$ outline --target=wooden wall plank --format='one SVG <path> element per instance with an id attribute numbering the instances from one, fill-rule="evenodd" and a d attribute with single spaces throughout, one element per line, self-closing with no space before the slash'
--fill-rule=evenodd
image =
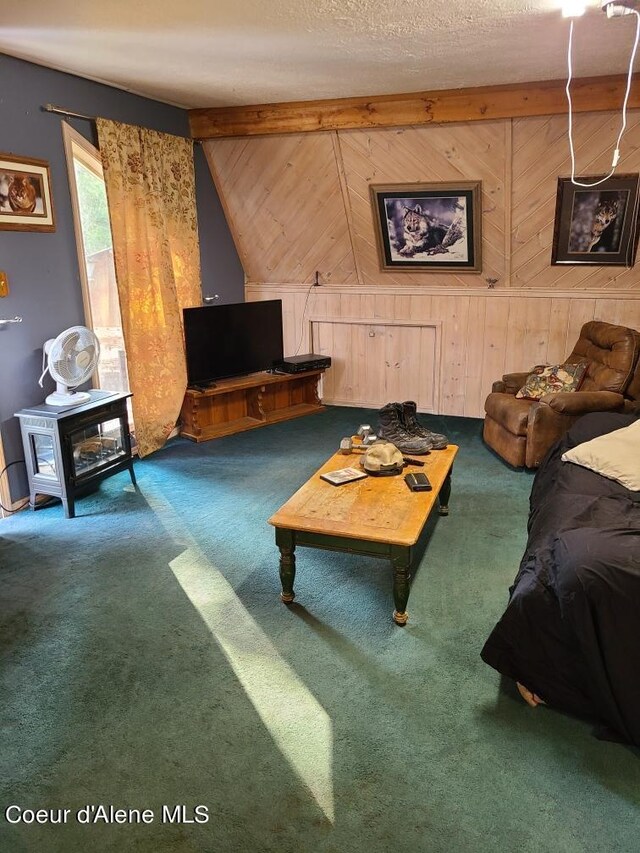
<path id="1" fill-rule="evenodd" d="M 476 331 L 477 327 L 472 326 L 469 333 L 481 342 L 474 347 L 481 349 L 482 357 L 482 370 L 480 380 L 480 399 L 476 401 L 477 409 L 469 416 L 481 416 L 484 412 L 484 400 L 491 390 L 493 382 L 500 380 L 503 374 L 511 370 L 507 363 L 507 346 L 508 325 L 510 300 L 486 297 L 485 304 L 484 324 L 481 332 Z M 476 312 L 472 308 L 471 317 Z"/>
<path id="2" fill-rule="evenodd" d="M 622 300 L 605 299 L 597 298 L 595 304 L 594 315 L 594 319 L 599 319 L 603 317 L 607 317 L 609 322 L 625 326 L 633 325 L 628 322 L 628 308 Z"/>
<path id="3" fill-rule="evenodd" d="M 569 314 L 565 350 L 567 355 L 570 353 L 576 341 L 578 340 L 581 328 L 585 323 L 595 319 L 595 315 L 596 299 L 585 298 L 570 301 Z"/>
<path id="4" fill-rule="evenodd" d="M 514 372 L 527 370 L 533 365 L 531 359 L 525 348 L 525 342 L 522 332 L 525 324 L 527 305 L 527 300 L 523 298 L 510 300 L 507 319 L 507 338 L 506 343 L 507 361 L 506 372 Z"/>
<path id="5" fill-rule="evenodd" d="M 483 391 L 483 352 L 486 344 L 484 340 L 474 332 L 476 327 L 486 328 L 487 298 L 477 298 L 470 305 L 467 317 L 466 344 L 465 349 L 465 370 L 464 405 L 463 414 L 474 416 L 482 408 L 486 395 Z"/>
<path id="6" fill-rule="evenodd" d="M 466 377 L 466 361 L 468 318 L 470 306 L 469 297 L 443 297 L 434 297 L 432 301 L 434 314 L 442 319 L 442 358 L 440 400 L 442 408 L 450 414 L 463 416 L 465 413 Z"/>
<path id="7" fill-rule="evenodd" d="M 552 298 L 548 329 L 547 334 L 548 338 L 547 355 L 546 360 L 551 364 L 562 363 L 569 354 L 575 340 L 568 343 L 568 331 L 571 300 L 565 299 Z"/>

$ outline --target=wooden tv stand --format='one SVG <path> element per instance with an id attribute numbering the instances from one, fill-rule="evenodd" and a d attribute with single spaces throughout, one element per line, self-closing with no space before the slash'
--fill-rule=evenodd
<path id="1" fill-rule="evenodd" d="M 187 389 L 181 411 L 181 436 L 200 442 L 321 411 L 323 407 L 318 396 L 317 383 L 324 370 L 315 370 L 296 374 L 274 374 L 263 372 L 217 381 L 215 386 L 202 391 Z"/>

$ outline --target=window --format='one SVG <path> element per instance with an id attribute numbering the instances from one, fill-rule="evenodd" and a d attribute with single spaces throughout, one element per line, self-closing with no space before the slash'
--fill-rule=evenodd
<path id="1" fill-rule="evenodd" d="M 86 325 L 93 329 L 100 341 L 101 351 L 94 384 L 103 389 L 116 392 L 129 391 L 125 350 L 115 274 L 106 192 L 99 151 L 67 123 L 63 122 L 63 135 L 66 152 L 81 280 L 82 284 Z M 129 405 L 130 424 L 134 423 Z"/>

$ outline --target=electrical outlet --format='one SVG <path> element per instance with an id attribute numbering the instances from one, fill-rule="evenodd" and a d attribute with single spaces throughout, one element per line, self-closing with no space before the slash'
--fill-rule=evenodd
<path id="1" fill-rule="evenodd" d="M 8 279 L 6 273 L 0 270 L 0 298 L 5 297 L 9 295 L 9 290 Z"/>

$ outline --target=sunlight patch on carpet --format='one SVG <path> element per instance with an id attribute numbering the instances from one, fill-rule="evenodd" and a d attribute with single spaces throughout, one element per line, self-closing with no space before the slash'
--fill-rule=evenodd
<path id="1" fill-rule="evenodd" d="M 170 563 L 171 570 L 222 650 L 251 702 L 277 746 L 296 774 L 309 790 L 329 821 L 334 823 L 333 762 L 333 727 L 330 717 L 302 681 L 280 655 L 267 636 L 253 619 L 221 572 L 211 563 L 181 522 L 168 502 L 160 495 L 152 495 L 147 486 L 143 491 L 146 500 L 172 538 L 185 547 L 184 551 Z"/>

